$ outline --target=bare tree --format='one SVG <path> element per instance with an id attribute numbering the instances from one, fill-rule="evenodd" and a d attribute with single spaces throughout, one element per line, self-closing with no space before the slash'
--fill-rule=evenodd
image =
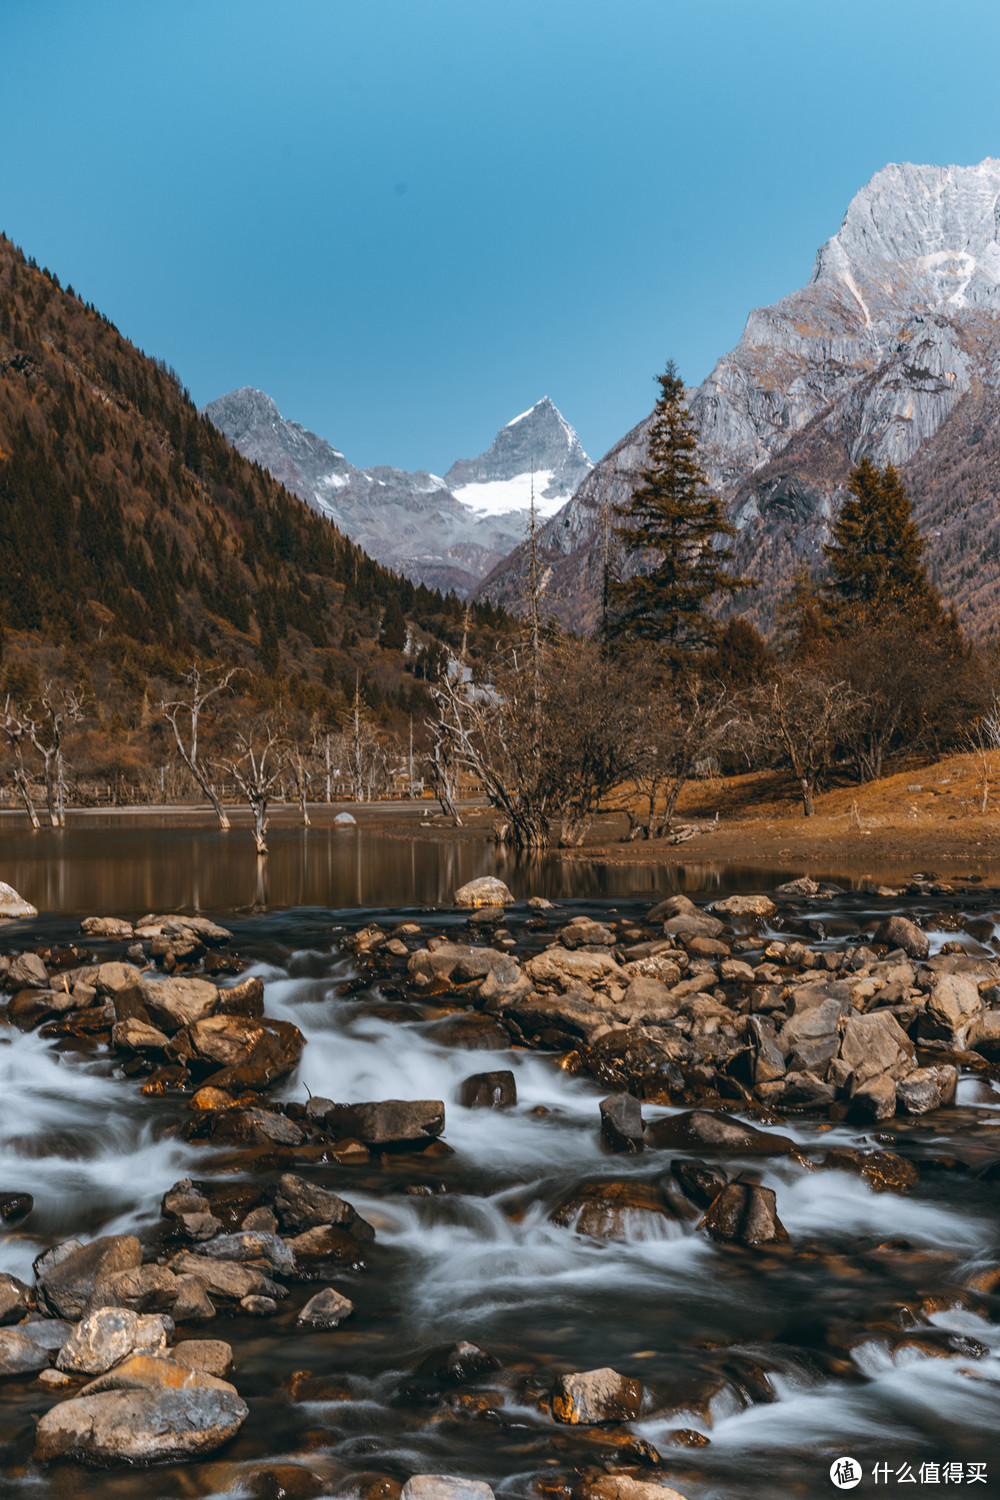
<path id="1" fill-rule="evenodd" d="M 250 807 L 253 819 L 253 836 L 258 856 L 268 853 L 266 834 L 269 820 L 269 803 L 286 767 L 287 742 L 279 729 L 267 721 L 237 733 L 234 756 L 220 759 L 218 764 L 234 779 L 244 799 Z"/>
<path id="2" fill-rule="evenodd" d="M 814 793 L 835 764 L 839 748 L 852 719 L 863 708 L 865 700 L 843 681 L 835 681 L 814 670 L 786 669 L 772 682 L 759 689 L 752 701 L 750 725 L 773 760 L 790 768 L 800 788 L 805 816 L 814 816 Z"/>
<path id="3" fill-rule="evenodd" d="M 223 830 L 230 829 L 230 822 L 211 781 L 205 763 L 201 760 L 199 742 L 200 722 L 205 707 L 211 700 L 227 690 L 235 677 L 244 669 L 232 668 L 221 673 L 205 672 L 196 664 L 184 675 L 183 682 L 189 687 L 185 698 L 170 701 L 162 700 L 159 711 L 172 727 L 177 751 L 181 759 L 212 806 Z"/>
<path id="4" fill-rule="evenodd" d="M 34 713 L 25 721 L 32 744 L 42 760 L 47 805 L 51 826 L 65 828 L 66 769 L 63 751 L 63 737 L 67 726 L 83 718 L 83 709 L 77 694 L 71 690 L 62 690 L 48 682 L 33 707 Z"/>
<path id="5" fill-rule="evenodd" d="M 31 720 L 14 707 L 8 694 L 0 718 L 0 729 L 12 752 L 14 789 L 23 803 L 33 829 L 39 830 L 40 824 L 31 793 L 31 780 L 24 762 L 24 753 L 31 740 Z"/>
<path id="6" fill-rule="evenodd" d="M 662 838 L 669 834 L 681 791 L 700 765 L 708 761 L 725 738 L 736 717 L 724 689 L 691 674 L 671 684 L 650 668 L 649 677 L 661 679 L 650 683 L 642 726 L 643 743 L 639 766 L 634 777 L 634 790 L 627 795 L 625 808 L 629 821 L 628 840 Z M 643 671 L 642 664 L 633 664 L 633 683 L 638 687 Z"/>
<path id="7" fill-rule="evenodd" d="M 286 756 L 287 767 L 295 793 L 295 798 L 299 806 L 301 823 L 304 828 L 311 826 L 308 808 L 308 794 L 313 778 L 310 750 L 304 749 L 300 741 L 294 740 L 288 746 Z"/>
<path id="8" fill-rule="evenodd" d="M 994 694 L 984 712 L 974 720 L 971 726 L 964 731 L 963 740 L 967 752 L 975 757 L 979 772 L 980 792 L 980 813 L 984 815 L 987 811 L 992 778 L 994 774 L 996 753 L 1000 746 L 1000 696 Z"/>

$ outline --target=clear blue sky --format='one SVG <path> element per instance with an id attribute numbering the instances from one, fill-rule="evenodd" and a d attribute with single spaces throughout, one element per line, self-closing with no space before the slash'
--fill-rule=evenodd
<path id="1" fill-rule="evenodd" d="M 966 164 L 1000 153 L 1000 6 L 969 0 L 958 8 L 927 0 L 686 0 L 159 0 L 0 0 L 0 229 L 109 315 L 136 344 L 174 364 L 199 404 L 247 383 L 270 392 L 283 411 L 339 445 L 352 461 L 436 470 L 482 450 L 502 423 L 548 392 L 596 458 L 652 407 L 654 374 L 671 355 L 692 384 L 739 338 L 748 311 L 805 283 L 818 244 L 836 230 L 851 195 L 887 160 Z"/>

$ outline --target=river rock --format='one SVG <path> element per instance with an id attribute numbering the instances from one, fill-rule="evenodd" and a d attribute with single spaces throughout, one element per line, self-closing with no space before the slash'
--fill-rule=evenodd
<path id="1" fill-rule="evenodd" d="M 356 827 L 358 823 L 352 814 L 345 812 L 340 812 L 333 819 L 333 827 L 345 829 Z"/>
<path id="2" fill-rule="evenodd" d="M 7 882 L 0 881 L 0 919 L 34 918 L 39 914 L 37 908 L 27 901 L 11 886 Z"/>
<path id="3" fill-rule="evenodd" d="M 354 1138 L 366 1145 L 380 1147 L 411 1142 L 426 1142 L 439 1137 L 444 1128 L 445 1112 L 443 1100 L 384 1100 L 351 1104 L 338 1104 L 324 1100 L 323 1121 L 341 1138 Z"/>
<path id="4" fill-rule="evenodd" d="M 702 1150 L 712 1149 L 732 1154 L 762 1156 L 788 1153 L 795 1144 L 790 1138 L 777 1134 L 767 1133 L 737 1121 L 722 1112 L 690 1111 L 652 1122 L 646 1128 L 646 1143 L 654 1148 Z"/>
<path id="5" fill-rule="evenodd" d="M 30 1310 L 35 1302 L 30 1288 L 16 1277 L 6 1273 L 0 1273 L 0 1326 L 19 1322 Z"/>
<path id="6" fill-rule="evenodd" d="M 957 1069 L 950 1064 L 916 1069 L 896 1082 L 897 1105 L 907 1113 L 915 1115 L 922 1114 L 954 1102 L 958 1076 Z"/>
<path id="7" fill-rule="evenodd" d="M 624 992 L 627 988 L 630 978 L 609 954 L 602 952 L 594 953 L 568 950 L 554 946 L 528 960 L 523 969 L 538 988 L 567 992 L 582 986 L 592 989 L 605 988 L 612 984 L 619 984 Z"/>
<path id="8" fill-rule="evenodd" d="M 242 1311 L 250 1316 L 259 1317 L 269 1317 L 275 1315 L 278 1310 L 276 1299 L 262 1294 L 249 1294 L 240 1299 L 239 1305 Z"/>
<path id="9" fill-rule="evenodd" d="M 267 1263 L 273 1272 L 279 1274 L 292 1274 L 295 1268 L 292 1254 L 285 1242 L 275 1233 L 251 1230 L 222 1235 L 203 1244 L 200 1249 L 200 1255 L 204 1257 L 241 1263 Z"/>
<path id="10" fill-rule="evenodd" d="M 257 1268 L 230 1260 L 218 1260 L 208 1256 L 182 1252 L 171 1260 L 170 1267 L 178 1278 L 193 1276 L 201 1280 L 211 1300 L 237 1302 L 250 1295 L 285 1295 L 284 1290 L 279 1288 Z"/>
<path id="11" fill-rule="evenodd" d="M 663 926 L 664 935 L 670 937 L 702 937 L 715 938 L 725 931 L 725 925 L 721 920 L 701 911 L 682 913 L 668 919 Z"/>
<path id="12" fill-rule="evenodd" d="M 691 899 L 682 893 L 678 893 L 655 904 L 647 914 L 647 922 L 655 923 L 683 913 L 697 913 L 699 909 Z"/>
<path id="13" fill-rule="evenodd" d="M 116 1021 L 112 1029 L 112 1044 L 116 1050 L 137 1053 L 166 1051 L 170 1044 L 169 1037 L 162 1031 L 150 1023 L 133 1016 L 123 1021 Z"/>
<path id="14" fill-rule="evenodd" d="M 849 1112 L 851 1119 L 862 1122 L 878 1122 L 892 1117 L 896 1111 L 896 1081 L 889 1074 L 883 1073 L 867 1080 L 854 1090 L 851 1096 Z"/>
<path id="15" fill-rule="evenodd" d="M 158 980 L 143 980 L 140 985 L 143 1001 L 151 1022 L 170 1034 L 199 1021 L 212 1014 L 218 1002 L 219 992 L 215 985 L 206 980 L 188 977 Z"/>
<path id="16" fill-rule="evenodd" d="M 197 1240 L 209 1240 L 222 1229 L 221 1221 L 212 1214 L 209 1200 L 196 1190 L 191 1179 L 183 1179 L 168 1190 L 161 1201 L 162 1212 L 165 1217 L 172 1218 L 189 1238 Z"/>
<path id="17" fill-rule="evenodd" d="M 416 1373 L 463 1384 L 474 1380 L 483 1375 L 499 1369 L 499 1363 L 491 1354 L 467 1340 L 459 1340 L 455 1344 L 432 1351 L 421 1360 Z"/>
<path id="18" fill-rule="evenodd" d="M 770 1188 L 736 1181 L 728 1184 L 713 1201 L 705 1215 L 703 1226 L 713 1238 L 748 1247 L 787 1241 L 788 1236 L 777 1215 L 775 1193 Z"/>
<path id="19" fill-rule="evenodd" d="M 61 1347 L 56 1363 L 58 1369 L 71 1373 L 101 1374 L 120 1362 L 134 1351 L 146 1352 L 167 1347 L 168 1325 L 161 1316 L 137 1314 L 128 1308 L 103 1307 L 94 1311 L 78 1323 L 71 1336 Z"/>
<path id="20" fill-rule="evenodd" d="M 165 1356 L 157 1357 L 142 1353 L 129 1356 L 124 1361 L 85 1385 L 78 1393 L 82 1397 L 98 1394 L 102 1391 L 159 1388 L 188 1389 L 201 1388 L 223 1390 L 236 1395 L 236 1389 L 231 1383 L 200 1369 Z"/>
<path id="21" fill-rule="evenodd" d="M 580 1500 L 686 1500 L 685 1496 L 671 1487 L 656 1482 L 644 1481 L 625 1474 L 608 1474 L 584 1483 L 579 1492 Z"/>
<path id="22" fill-rule="evenodd" d="M 453 900 L 456 906 L 464 908 L 491 906 L 505 906 L 513 904 L 514 898 L 505 884 L 496 877 L 489 876 L 479 878 L 467 883 L 455 891 Z"/>
<path id="23" fill-rule="evenodd" d="M 0 1332 L 0 1376 L 5 1377 L 35 1372 L 48 1366 L 50 1362 L 50 1350 L 30 1337 L 23 1328 L 1 1327 Z"/>
<path id="24" fill-rule="evenodd" d="M 415 1475 L 410 1477 L 402 1487 L 400 1500 L 494 1500 L 494 1493 L 490 1485 L 484 1482 L 443 1475 Z"/>
<path id="25" fill-rule="evenodd" d="M 90 938 L 106 938 L 131 941 L 134 936 L 134 930 L 131 923 L 123 919 L 112 917 L 91 916 L 84 919 L 81 924 L 81 933 Z"/>
<path id="26" fill-rule="evenodd" d="M 104 1236 L 88 1245 L 73 1249 L 56 1263 L 36 1272 L 40 1277 L 40 1292 L 49 1308 L 58 1316 L 77 1322 L 94 1306 L 100 1306 L 101 1285 L 119 1272 L 138 1269 L 142 1263 L 142 1249 L 137 1236 Z"/>
<path id="27" fill-rule="evenodd" d="M 785 883 L 776 888 L 776 894 L 788 897 L 811 897 L 817 895 L 820 888 L 818 883 L 810 877 L 804 876 Z"/>
<path id="28" fill-rule="evenodd" d="M 846 1171 L 860 1175 L 874 1192 L 898 1191 L 904 1193 L 919 1184 L 920 1175 L 916 1166 L 892 1151 L 862 1150 L 850 1148 L 836 1148 L 826 1153 L 824 1164 L 830 1169 Z"/>
<path id="29" fill-rule="evenodd" d="M 358 1240 L 371 1241 L 375 1236 L 375 1230 L 350 1204 L 335 1194 L 294 1174 L 286 1173 L 279 1180 L 275 1209 L 285 1230 L 301 1231 L 323 1225 L 336 1225 L 346 1230 Z"/>
<path id="30" fill-rule="evenodd" d="M 729 1183 L 729 1176 L 720 1168 L 696 1159 L 681 1159 L 671 1163 L 671 1173 L 680 1185 L 689 1199 L 699 1207 L 707 1208 Z"/>
<path id="31" fill-rule="evenodd" d="M 498 1070 L 470 1075 L 459 1085 L 458 1102 L 464 1107 L 472 1109 L 488 1108 L 497 1109 L 512 1107 L 517 1103 L 516 1082 L 512 1070 Z"/>
<path id="32" fill-rule="evenodd" d="M 661 1238 L 668 1226 L 677 1220 L 660 1192 L 654 1185 L 635 1181 L 611 1181 L 583 1185 L 566 1195 L 552 1212 L 552 1221 L 579 1234 L 593 1238 L 618 1241 Z"/>
<path id="33" fill-rule="evenodd" d="M 176 1363 L 224 1379 L 230 1371 L 233 1363 L 233 1351 L 231 1345 L 220 1339 L 192 1339 L 178 1343 L 170 1351 L 170 1356 Z"/>
<path id="34" fill-rule="evenodd" d="M 153 1464 L 198 1457 L 216 1450 L 236 1434 L 249 1412 L 240 1397 L 220 1389 L 176 1389 L 168 1388 L 115 1390 L 62 1402 L 43 1414 L 36 1429 L 35 1458 L 43 1462 L 67 1458 L 95 1464 Z"/>
<path id="35" fill-rule="evenodd" d="M 4 976 L 5 988 L 14 993 L 27 989 L 47 989 L 49 985 L 49 975 L 41 958 L 36 953 L 26 952 L 10 960 Z"/>
<path id="36" fill-rule="evenodd" d="M 572 1424 L 594 1424 L 635 1420 L 639 1414 L 643 1393 L 641 1383 L 622 1375 L 610 1368 L 605 1368 L 562 1376 L 557 1380 L 552 1399 L 552 1413 L 557 1421 Z"/>
<path id="37" fill-rule="evenodd" d="M 642 1152 L 644 1145 L 644 1127 L 639 1100 L 625 1092 L 609 1096 L 600 1102 L 602 1137 L 610 1149 L 615 1152 Z"/>
<path id="38" fill-rule="evenodd" d="M 216 1013 L 228 1015 L 239 1015 L 255 1018 L 262 1016 L 264 1012 L 264 982 L 257 976 L 251 976 L 237 985 L 217 990 Z"/>
<path id="39" fill-rule="evenodd" d="M 892 1015 L 885 1011 L 878 1011 L 860 1016 L 852 1016 L 845 1023 L 840 1045 L 840 1056 L 852 1071 L 852 1093 L 871 1078 L 884 1072 L 895 1078 L 915 1068 L 915 1056 L 913 1044 Z"/>
<path id="40" fill-rule="evenodd" d="M 576 949 L 583 945 L 606 946 L 614 945 L 616 938 L 614 931 L 605 925 L 584 916 L 578 916 L 559 931 L 558 936 L 561 943 L 568 949 Z"/>
<path id="41" fill-rule="evenodd" d="M 296 1026 L 284 1021 L 239 1016 L 211 1015 L 178 1032 L 174 1040 L 179 1055 L 217 1064 L 222 1070 L 205 1081 L 214 1086 L 236 1093 L 243 1089 L 260 1090 L 294 1070 L 298 1063 L 304 1046 L 304 1038 Z"/>
<path id="42" fill-rule="evenodd" d="M 300 1326 L 321 1329 L 334 1329 L 354 1312 L 354 1305 L 350 1300 L 332 1288 L 325 1288 L 310 1298 L 298 1315 L 297 1322 Z"/>
<path id="43" fill-rule="evenodd" d="M 147 1264 L 138 1268 L 115 1273 L 101 1283 L 100 1295 L 110 1306 L 130 1309 L 138 1313 L 171 1313 L 178 1295 L 177 1279 L 167 1267 L 154 1264 Z"/>
<path id="44" fill-rule="evenodd" d="M 503 1006 L 503 1018 L 522 1037 L 538 1046 L 560 1048 L 573 1045 L 581 1039 L 587 1040 L 607 1027 L 612 1018 L 606 1005 L 599 1003 L 591 991 L 569 992 L 562 994 L 540 994 L 532 992 Z"/>
<path id="45" fill-rule="evenodd" d="M 506 955 L 493 948 L 445 942 L 440 942 L 433 947 L 418 949 L 410 955 L 407 968 L 409 977 L 416 982 L 452 981 L 459 983 L 482 979 L 494 969 L 513 961 Z"/>
<path id="46" fill-rule="evenodd" d="M 208 1295 L 205 1281 L 199 1276 L 188 1274 L 177 1274 L 178 1294 L 172 1312 L 175 1323 L 179 1325 L 200 1323 L 210 1321 L 216 1316 L 216 1309 Z"/>
<path id="47" fill-rule="evenodd" d="M 645 1100 L 665 1104 L 670 1102 L 674 1092 L 685 1088 L 685 1080 L 677 1060 L 689 1057 L 690 1047 L 686 1037 L 661 1029 L 630 1028 L 607 1030 L 590 1043 L 587 1054 L 590 1070 L 599 1083 L 619 1091 L 632 1093 Z"/>
<path id="48" fill-rule="evenodd" d="M 1000 1010 L 992 1009 L 983 1012 L 970 1025 L 967 1035 L 967 1047 L 992 1060 L 1000 1059 Z"/>
<path id="49" fill-rule="evenodd" d="M 358 1240 L 346 1230 L 336 1225 L 322 1224 L 306 1230 L 288 1241 L 288 1247 L 294 1256 L 296 1276 L 304 1280 L 328 1279 L 330 1274 L 345 1268 L 361 1269 L 364 1265 L 364 1253 Z"/>
<path id="50" fill-rule="evenodd" d="M 681 1010 L 684 996 L 671 989 L 659 979 L 645 975 L 639 975 L 630 979 L 624 998 L 615 1005 L 614 1018 L 647 1025 L 656 1025 L 673 1020 Z"/>
<path id="51" fill-rule="evenodd" d="M 230 942 L 233 933 L 208 919 L 195 916 L 147 914 L 135 924 L 135 935 L 149 938 L 165 935 L 179 935 L 193 934 L 208 946 L 220 946 Z"/>
<path id="52" fill-rule="evenodd" d="M 824 1067 L 837 1055 L 841 1040 L 838 1029 L 841 1019 L 849 1008 L 846 1001 L 833 998 L 793 1014 L 777 1035 L 776 1044 L 791 1069 L 800 1071 Z"/>
<path id="53" fill-rule="evenodd" d="M 929 952 L 929 938 L 915 923 L 900 915 L 893 915 L 883 921 L 874 934 L 873 942 L 886 944 L 892 949 L 902 949 L 910 958 L 927 959 Z"/>
<path id="54" fill-rule="evenodd" d="M 0 1222 L 5 1226 L 12 1227 L 27 1218 L 34 1208 L 34 1199 L 31 1193 L 24 1192 L 0 1192 Z"/>
<path id="55" fill-rule="evenodd" d="M 712 903 L 711 911 L 730 916 L 747 916 L 765 919 L 775 914 L 777 910 L 776 904 L 766 895 L 734 895 Z"/>
<path id="56" fill-rule="evenodd" d="M 971 974 L 953 973 L 937 974 L 929 996 L 927 1005 L 918 1022 L 918 1036 L 924 1040 L 945 1040 L 956 1051 L 966 1051 L 969 1030 L 981 1012 L 982 1004 L 976 979 Z"/>

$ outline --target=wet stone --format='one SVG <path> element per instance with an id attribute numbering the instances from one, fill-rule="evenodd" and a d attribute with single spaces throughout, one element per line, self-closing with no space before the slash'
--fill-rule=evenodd
<path id="1" fill-rule="evenodd" d="M 490 1485 L 485 1482 L 440 1475 L 414 1475 L 409 1478 L 402 1488 L 401 1500 L 494 1500 L 494 1493 Z"/>
<path id="2" fill-rule="evenodd" d="M 656 1148 L 701 1150 L 714 1149 L 741 1155 L 770 1155 L 788 1153 L 795 1146 L 790 1138 L 774 1133 L 767 1133 L 737 1121 L 722 1112 L 692 1111 L 653 1122 L 646 1129 L 646 1145 Z"/>
<path id="3" fill-rule="evenodd" d="M 748 1247 L 787 1241 L 788 1235 L 777 1216 L 775 1194 L 771 1189 L 755 1184 L 744 1183 L 736 1181 L 724 1188 L 710 1206 L 705 1216 L 704 1227 L 712 1238 Z"/>
<path id="4" fill-rule="evenodd" d="M 514 1106 L 517 1102 L 516 1083 L 512 1070 L 498 1070 L 470 1075 L 458 1087 L 458 1104 L 471 1109 L 500 1109 Z"/>
<path id="5" fill-rule="evenodd" d="M 35 1372 L 50 1365 L 50 1350 L 30 1338 L 23 1329 L 3 1326 L 0 1330 L 0 1376 L 6 1377 Z"/>
<path id="6" fill-rule="evenodd" d="M 460 1383 L 466 1383 L 500 1368 L 498 1361 L 486 1351 L 469 1341 L 461 1340 L 447 1348 L 436 1350 L 427 1355 L 418 1366 L 417 1373 Z"/>
<path id="7" fill-rule="evenodd" d="M 606 1145 L 614 1152 L 638 1152 L 644 1149 L 644 1127 L 639 1100 L 628 1094 L 615 1094 L 600 1101 L 600 1111 L 602 1135 Z"/>
<path id="8" fill-rule="evenodd" d="M 892 1151 L 866 1151 L 847 1148 L 837 1148 L 828 1152 L 824 1160 L 828 1168 L 850 1172 L 861 1176 L 874 1192 L 896 1191 L 904 1193 L 919 1184 L 920 1175 L 916 1166 Z"/>
<path id="9" fill-rule="evenodd" d="M 551 1221 L 578 1234 L 598 1239 L 623 1240 L 662 1237 L 668 1225 L 676 1222 L 675 1216 L 656 1186 L 636 1181 L 612 1182 L 586 1184 L 565 1196 L 553 1211 Z"/>
<path id="10" fill-rule="evenodd" d="M 334 1329 L 354 1312 L 354 1305 L 349 1299 L 331 1288 L 326 1288 L 309 1299 L 298 1315 L 297 1322 L 300 1326 L 322 1329 Z"/>
<path id="11" fill-rule="evenodd" d="M 594 1424 L 635 1420 L 639 1414 L 643 1392 L 640 1382 L 621 1375 L 612 1369 L 604 1368 L 563 1376 L 557 1380 L 552 1399 L 552 1412 L 557 1421 L 570 1424 Z"/>
<path id="12" fill-rule="evenodd" d="M 60 1403 L 42 1416 L 36 1429 L 35 1456 L 41 1462 L 70 1458 L 97 1464 L 152 1464 L 202 1456 L 220 1447 L 236 1434 L 249 1412 L 244 1402 L 234 1395 L 214 1389 L 181 1390 L 167 1388 L 155 1390 L 116 1390 Z"/>
<path id="13" fill-rule="evenodd" d="M 32 1291 L 27 1285 L 12 1275 L 1 1273 L 0 1278 L 0 1326 L 19 1322 L 30 1310 L 34 1303 Z"/>
<path id="14" fill-rule="evenodd" d="M 34 1197 L 28 1192 L 0 1192 L 0 1223 L 7 1227 L 13 1227 L 21 1222 L 32 1212 L 34 1205 Z"/>

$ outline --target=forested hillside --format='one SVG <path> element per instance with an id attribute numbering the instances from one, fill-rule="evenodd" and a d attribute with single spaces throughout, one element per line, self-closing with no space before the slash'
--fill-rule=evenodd
<path id="1" fill-rule="evenodd" d="M 178 681 L 195 658 L 242 667 L 240 696 L 337 721 L 358 691 L 369 716 L 385 727 L 421 709 L 428 666 L 461 641 L 466 622 L 458 599 L 412 583 L 380 566 L 256 465 L 245 460 L 196 409 L 176 374 L 132 345 L 106 317 L 0 235 L 0 564 L 5 582 L 1 604 L 3 696 L 29 697 L 42 680 L 75 685 L 92 706 L 96 726 L 140 729 L 167 684 Z M 471 655 L 486 646 L 503 621 L 488 605 L 474 609 L 467 623 Z"/>

